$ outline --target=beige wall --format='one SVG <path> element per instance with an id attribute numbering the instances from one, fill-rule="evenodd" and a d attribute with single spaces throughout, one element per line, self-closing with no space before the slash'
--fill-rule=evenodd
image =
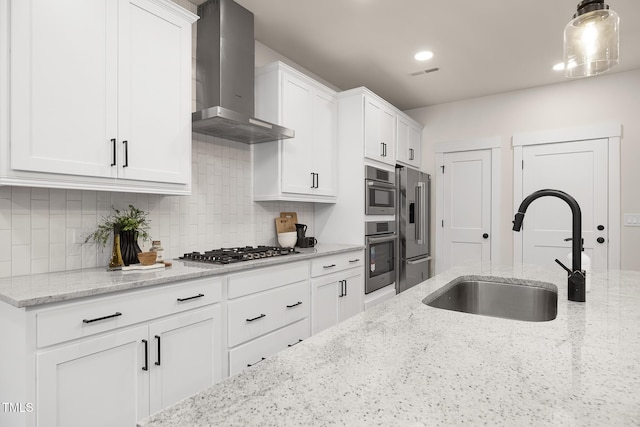
<path id="1" fill-rule="evenodd" d="M 503 140 L 501 189 L 502 199 L 500 215 L 504 219 L 501 228 L 501 262 L 512 263 L 513 247 L 511 225 L 513 214 L 513 152 L 510 140 L 515 133 L 576 127 L 601 123 L 617 122 L 622 124 L 620 177 L 621 181 L 621 213 L 640 213 L 640 70 L 627 72 L 569 81 L 563 83 L 411 110 L 406 112 L 425 126 L 423 137 L 423 167 L 427 173 L 435 174 L 437 170 L 434 153 L 435 144 L 441 142 L 499 136 Z M 623 227 L 621 231 L 621 268 L 627 270 L 640 270 L 640 227 Z"/>

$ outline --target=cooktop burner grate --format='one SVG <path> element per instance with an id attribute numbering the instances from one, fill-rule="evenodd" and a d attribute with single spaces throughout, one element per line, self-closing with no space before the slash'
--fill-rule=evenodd
<path id="1" fill-rule="evenodd" d="M 246 246 L 244 247 L 223 248 L 202 252 L 196 252 L 186 253 L 178 258 L 183 260 L 219 264 L 226 264 L 270 257 L 288 255 L 296 252 L 291 248 L 283 248 L 272 246 Z"/>

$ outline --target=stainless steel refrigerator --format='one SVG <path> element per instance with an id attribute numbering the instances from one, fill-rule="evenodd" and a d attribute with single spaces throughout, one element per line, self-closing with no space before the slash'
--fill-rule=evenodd
<path id="1" fill-rule="evenodd" d="M 397 221 L 399 225 L 399 275 L 396 286 L 397 294 L 429 278 L 430 274 L 431 253 L 430 248 L 430 190 L 431 180 L 430 175 L 415 169 L 404 166 L 397 166 L 396 170 L 397 176 Z"/>

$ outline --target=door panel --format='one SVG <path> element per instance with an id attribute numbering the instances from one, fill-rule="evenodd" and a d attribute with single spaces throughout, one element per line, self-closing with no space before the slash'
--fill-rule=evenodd
<path id="1" fill-rule="evenodd" d="M 596 140 L 526 146 L 523 150 L 523 193 L 525 197 L 535 191 L 546 188 L 561 190 L 573 196 L 579 203 L 582 214 L 582 230 L 585 252 L 591 257 L 594 270 L 607 270 L 608 204 L 608 161 L 607 140 Z M 554 261 L 556 257 L 564 262 L 571 249 L 571 243 L 563 240 L 571 237 L 572 215 L 569 207 L 564 201 L 553 197 L 544 197 L 533 202 L 528 208 L 523 225 L 523 262 L 533 263 L 558 268 Z M 600 236 L 605 240 L 602 244 L 597 241 Z M 604 226 L 604 230 L 597 230 L 599 225 Z"/>
<path id="2" fill-rule="evenodd" d="M 479 150 L 444 154 L 444 244 L 443 265 L 444 269 L 465 263 L 490 261 L 491 255 L 490 237 L 491 213 L 491 152 L 487 150 Z M 483 237 L 486 233 L 487 238 Z"/>

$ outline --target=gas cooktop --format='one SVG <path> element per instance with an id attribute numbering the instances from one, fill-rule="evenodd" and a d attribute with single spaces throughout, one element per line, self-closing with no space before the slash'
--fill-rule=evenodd
<path id="1" fill-rule="evenodd" d="M 284 248 L 272 246 L 259 246 L 255 247 L 249 246 L 243 247 L 223 248 L 202 252 L 196 252 L 186 253 L 178 258 L 187 261 L 193 261 L 218 264 L 226 264 L 270 257 L 281 256 L 297 253 L 293 248 Z"/>

